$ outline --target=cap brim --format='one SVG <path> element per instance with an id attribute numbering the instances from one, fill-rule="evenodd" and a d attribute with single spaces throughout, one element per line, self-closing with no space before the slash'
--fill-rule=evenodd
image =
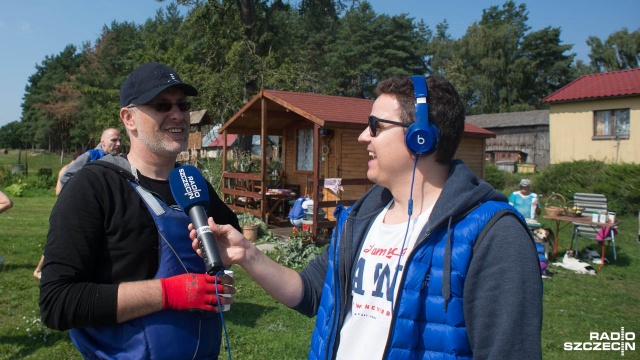
<path id="1" fill-rule="evenodd" d="M 182 90 L 188 96 L 197 96 L 198 92 L 196 88 L 188 84 L 184 83 L 180 83 L 178 84 L 170 84 L 157 87 L 150 90 L 141 96 L 131 101 L 132 103 L 140 105 L 145 105 L 153 99 L 159 94 L 163 91 L 171 87 L 176 87 Z"/>

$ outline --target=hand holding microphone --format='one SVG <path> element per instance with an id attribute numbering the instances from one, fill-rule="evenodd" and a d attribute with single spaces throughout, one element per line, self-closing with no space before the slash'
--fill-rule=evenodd
<path id="1" fill-rule="evenodd" d="M 247 265 L 246 262 L 253 251 L 257 249 L 253 243 L 248 240 L 235 228 L 231 225 L 222 225 L 216 224 L 213 218 L 208 218 L 208 224 L 213 233 L 216 238 L 218 247 L 221 250 L 227 264 L 237 264 L 243 267 Z M 199 243 L 198 234 L 194 223 L 189 226 L 190 231 L 189 235 L 192 241 L 192 248 L 203 258 L 202 250 Z"/>
<path id="2" fill-rule="evenodd" d="M 207 274 L 213 275 L 225 269 L 218 250 L 215 237 L 207 222 L 207 217 L 206 209 L 209 204 L 209 195 L 206 181 L 198 169 L 193 166 L 188 165 L 178 167 L 171 171 L 169 178 L 170 185 L 172 193 L 176 202 L 184 212 L 188 214 L 197 233 L 197 237 L 205 263 Z"/>

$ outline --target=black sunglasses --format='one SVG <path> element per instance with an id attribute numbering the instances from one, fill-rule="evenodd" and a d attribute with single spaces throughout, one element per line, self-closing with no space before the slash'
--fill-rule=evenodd
<path id="1" fill-rule="evenodd" d="M 400 122 L 388 120 L 378 118 L 372 115 L 370 115 L 368 119 L 368 125 L 371 137 L 376 137 L 377 135 L 377 129 L 380 128 L 379 123 L 386 123 L 400 126 L 405 127 L 405 128 L 410 126 L 410 124 L 408 124 Z"/>
<path id="2" fill-rule="evenodd" d="M 145 104 L 141 105 L 133 104 L 128 105 L 127 108 L 130 108 L 144 106 L 148 106 L 152 107 L 156 111 L 162 113 L 166 113 L 170 111 L 175 104 L 178 107 L 179 111 L 184 112 L 191 110 L 191 103 L 187 101 L 183 101 L 175 103 L 164 101 L 157 101 L 159 102 Z"/>

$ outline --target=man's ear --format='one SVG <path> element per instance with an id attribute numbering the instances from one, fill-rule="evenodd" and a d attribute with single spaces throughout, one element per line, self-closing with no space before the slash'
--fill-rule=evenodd
<path id="1" fill-rule="evenodd" d="M 135 113 L 134 115 L 135 109 L 127 108 L 123 107 L 120 111 L 120 115 L 121 119 L 122 120 L 124 125 L 128 130 L 132 131 L 136 129 L 135 120 L 134 122 Z"/>

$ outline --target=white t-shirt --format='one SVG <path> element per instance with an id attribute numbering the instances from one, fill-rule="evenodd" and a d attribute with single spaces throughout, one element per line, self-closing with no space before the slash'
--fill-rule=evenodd
<path id="1" fill-rule="evenodd" d="M 384 224 L 383 220 L 392 202 L 390 202 L 374 221 L 363 244 L 362 251 L 357 261 L 357 268 L 351 286 L 353 296 L 351 310 L 346 314 L 345 321 L 340 334 L 340 342 L 337 354 L 337 359 L 381 359 L 383 354 L 389 333 L 392 313 L 392 304 L 395 304 L 401 272 L 397 274 L 393 292 L 389 291 L 393 282 L 396 268 L 403 268 L 409 253 L 414 246 L 420 232 L 428 220 L 431 210 L 429 209 L 410 221 L 407 233 L 407 222 L 399 224 Z"/>

